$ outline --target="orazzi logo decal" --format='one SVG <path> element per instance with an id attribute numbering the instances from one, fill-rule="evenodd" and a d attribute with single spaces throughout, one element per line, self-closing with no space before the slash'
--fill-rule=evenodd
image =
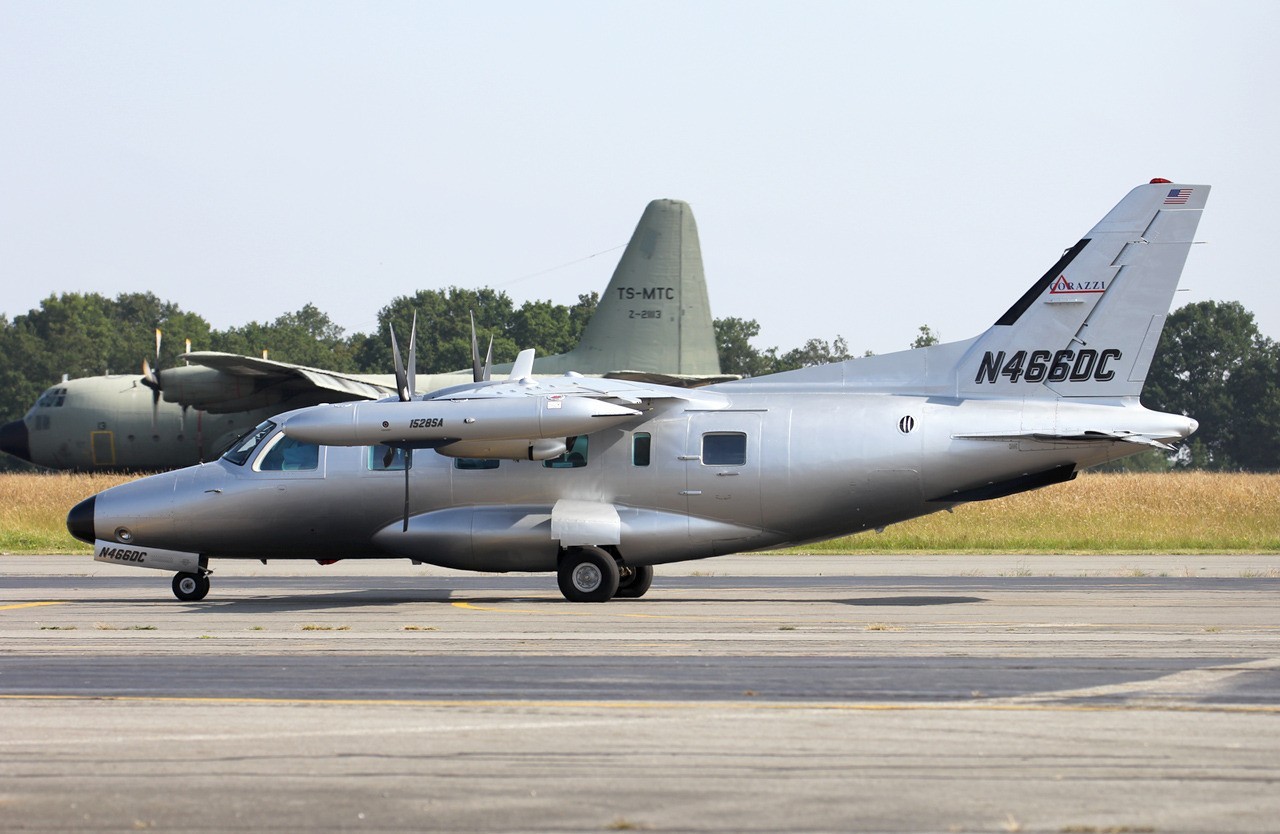
<path id="1" fill-rule="evenodd" d="M 1063 274 L 1050 286 L 1050 294 L 1056 295 L 1067 294 L 1075 294 L 1104 293 L 1107 288 L 1107 282 L 1103 280 L 1096 280 L 1075 282 L 1068 281 Z"/>

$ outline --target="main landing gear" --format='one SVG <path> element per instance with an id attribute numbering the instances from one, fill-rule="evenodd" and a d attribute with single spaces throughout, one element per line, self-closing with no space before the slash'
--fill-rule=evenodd
<path id="1" fill-rule="evenodd" d="M 202 600 L 206 597 L 210 589 L 210 581 L 207 573 L 178 572 L 174 577 L 172 583 L 172 589 L 175 596 L 178 600 L 186 602 L 194 602 Z"/>
<path id="2" fill-rule="evenodd" d="M 569 547 L 561 556 L 558 571 L 558 582 L 561 592 L 567 600 L 574 602 L 605 602 L 615 597 L 628 598 L 639 598 L 649 589 L 653 578 L 653 568 L 649 566 L 621 566 L 612 554 L 602 548 L 593 546 Z"/>

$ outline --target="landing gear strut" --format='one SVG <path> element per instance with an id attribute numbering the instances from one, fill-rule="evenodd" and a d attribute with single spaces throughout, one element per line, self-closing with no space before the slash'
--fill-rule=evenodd
<path id="1" fill-rule="evenodd" d="M 654 571 L 652 566 L 647 566 L 627 567 L 622 568 L 622 573 L 618 589 L 615 595 L 618 598 L 639 598 L 647 592 L 652 583 Z"/>
<path id="2" fill-rule="evenodd" d="M 207 595 L 210 589 L 210 581 L 207 574 L 184 572 L 177 572 L 172 582 L 172 589 L 175 596 L 179 601 L 192 602 L 203 600 Z"/>
<path id="3" fill-rule="evenodd" d="M 558 582 L 561 592 L 567 600 L 574 602 L 605 602 L 612 598 L 619 589 L 620 572 L 617 562 L 611 554 L 597 546 L 570 547 L 561 557 L 558 569 Z"/>

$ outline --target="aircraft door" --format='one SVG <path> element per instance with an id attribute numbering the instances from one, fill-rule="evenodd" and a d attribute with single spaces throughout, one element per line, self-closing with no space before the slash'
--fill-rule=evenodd
<path id="1" fill-rule="evenodd" d="M 113 432 L 108 430 L 90 431 L 92 462 L 94 466 L 107 467 L 116 465 L 116 461 Z"/>
<path id="2" fill-rule="evenodd" d="M 718 411 L 714 412 L 696 412 L 689 415 L 685 452 L 681 457 L 685 462 L 685 491 L 692 535 L 696 517 L 715 519 L 757 529 L 761 527 L 760 473 L 761 469 L 761 414 L 757 412 Z"/>

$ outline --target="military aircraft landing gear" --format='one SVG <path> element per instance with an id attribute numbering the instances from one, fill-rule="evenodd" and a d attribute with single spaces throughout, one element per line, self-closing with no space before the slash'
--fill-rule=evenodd
<path id="1" fill-rule="evenodd" d="M 558 569 L 558 582 L 560 590 L 566 599 L 573 602 L 606 602 L 614 596 L 619 587 L 620 571 L 617 562 L 611 554 L 599 547 L 585 546 L 568 548 L 561 557 Z"/>
<path id="2" fill-rule="evenodd" d="M 190 602 L 203 600 L 207 595 L 210 589 L 210 581 L 208 575 L 188 572 L 177 572 L 172 582 L 172 589 L 175 596 L 179 601 Z"/>
<path id="3" fill-rule="evenodd" d="M 638 598 L 644 595 L 650 588 L 654 573 L 652 566 L 645 565 L 634 567 L 622 567 L 620 583 L 615 598 Z"/>

